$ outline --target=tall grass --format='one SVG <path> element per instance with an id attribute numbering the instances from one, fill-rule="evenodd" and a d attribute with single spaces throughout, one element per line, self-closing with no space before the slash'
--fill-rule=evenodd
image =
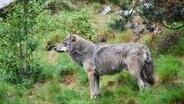
<path id="1" fill-rule="evenodd" d="M 174 56 L 170 55 L 162 55 L 164 56 L 159 56 L 161 57 L 157 59 L 156 64 L 156 70 L 160 81 L 162 82 L 166 82 L 170 83 L 175 80 L 179 80 L 180 79 L 180 75 L 179 77 L 180 73 L 184 72 L 183 71 L 183 65 L 182 61 L 178 58 Z"/>
<path id="2" fill-rule="evenodd" d="M 27 104 L 31 104 L 31 101 L 27 95 L 28 90 L 27 89 L 22 87 L 18 87 L 14 85 L 3 82 L 0 82 L 0 100 L 1 98 L 0 103 L 3 104 L 18 104 L 22 103 Z"/>

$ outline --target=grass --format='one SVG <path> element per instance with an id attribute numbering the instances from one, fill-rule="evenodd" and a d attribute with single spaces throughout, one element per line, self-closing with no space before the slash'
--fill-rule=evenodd
<path id="1" fill-rule="evenodd" d="M 40 104 L 45 104 L 43 103 L 50 104 L 106 104 L 110 103 L 121 104 L 151 104 L 155 103 L 160 104 L 171 104 L 175 103 L 178 104 L 183 103 L 184 91 L 183 87 L 184 85 L 183 80 L 182 73 L 184 73 L 182 61 L 178 58 L 171 55 L 155 57 L 156 71 L 156 76 L 159 80 L 156 81 L 155 85 L 143 92 L 138 92 L 138 87 L 135 80 L 127 71 L 123 71 L 120 73 L 113 75 L 106 76 L 102 76 L 100 80 L 101 81 L 100 85 L 101 95 L 95 100 L 91 100 L 89 96 L 89 85 L 85 71 L 71 62 L 69 57 L 65 54 L 61 54 L 60 59 L 56 65 L 55 69 L 49 69 L 55 72 L 49 71 L 44 72 L 47 73 L 58 74 L 52 78 L 43 83 L 38 83 L 34 85 L 31 89 L 27 89 L 19 87 L 5 83 L 0 83 L 0 90 L 1 94 L 0 97 L 2 100 L 1 104 L 7 104 L 9 103 L 18 104 L 22 103 L 27 104 L 33 104 L 31 103 Z M 71 83 L 68 84 L 64 82 L 67 76 L 71 76 L 71 75 L 76 77 L 71 78 Z M 61 74 L 63 71 L 66 75 Z M 72 86 L 70 85 L 76 83 Z"/>
<path id="2" fill-rule="evenodd" d="M 110 44 L 117 43 L 131 42 L 133 42 L 133 32 L 129 30 L 127 31 L 125 31 L 121 33 L 118 33 L 116 34 L 114 39 L 110 39 L 106 42 Z"/>
<path id="3" fill-rule="evenodd" d="M 160 81 L 164 82 L 162 83 L 167 82 L 165 83 L 170 82 L 171 82 L 171 81 L 180 79 L 179 76 L 180 78 L 179 74 L 183 72 L 183 65 L 182 61 L 178 58 L 174 56 L 170 55 L 163 55 L 165 56 L 160 56 L 160 58 L 158 59 L 156 64 L 158 77 L 160 77 Z"/>

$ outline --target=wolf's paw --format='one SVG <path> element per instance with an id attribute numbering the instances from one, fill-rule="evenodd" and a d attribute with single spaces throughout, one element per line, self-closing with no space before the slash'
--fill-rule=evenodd
<path id="1" fill-rule="evenodd" d="M 99 95 L 97 94 L 93 95 L 92 94 L 91 99 L 97 99 Z"/>
<path id="2" fill-rule="evenodd" d="M 144 86 L 140 87 L 139 90 L 140 92 L 144 92 L 149 89 L 150 85 L 147 83 L 145 83 Z"/>
<path id="3" fill-rule="evenodd" d="M 150 86 L 150 84 L 146 83 L 145 82 L 144 89 L 146 89 L 147 90 Z"/>

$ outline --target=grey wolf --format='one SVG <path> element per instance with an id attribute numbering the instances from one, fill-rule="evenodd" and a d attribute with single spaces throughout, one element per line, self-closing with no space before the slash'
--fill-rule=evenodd
<path id="1" fill-rule="evenodd" d="M 99 89 L 100 76 L 109 74 L 113 74 L 119 72 L 124 69 L 127 69 L 129 73 L 133 75 L 135 78 L 138 84 L 140 90 L 143 90 L 150 85 L 154 84 L 154 67 L 153 62 L 150 51 L 149 50 L 145 45 L 137 43 L 124 43 L 108 45 L 98 45 L 83 38 L 77 35 L 66 34 L 68 35 L 65 38 L 62 43 L 60 43 L 53 48 L 55 51 L 60 52 L 66 52 L 69 54 L 73 61 L 77 63 L 83 67 L 87 73 L 90 86 L 90 92 L 91 98 L 96 98 L 99 94 L 100 90 Z"/>

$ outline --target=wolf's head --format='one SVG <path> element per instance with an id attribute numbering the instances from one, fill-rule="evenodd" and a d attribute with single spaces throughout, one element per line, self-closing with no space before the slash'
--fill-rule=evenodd
<path id="1" fill-rule="evenodd" d="M 70 52 L 72 49 L 74 43 L 75 43 L 77 36 L 76 35 L 72 35 L 68 33 L 67 34 L 67 35 L 63 41 L 64 42 L 60 43 L 53 48 L 55 51 L 60 52 Z"/>

